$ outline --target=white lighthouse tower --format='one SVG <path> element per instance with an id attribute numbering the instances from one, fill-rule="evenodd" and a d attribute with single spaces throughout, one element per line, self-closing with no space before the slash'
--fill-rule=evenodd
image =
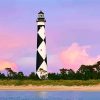
<path id="1" fill-rule="evenodd" d="M 45 19 L 44 14 L 41 10 L 38 14 L 37 23 L 37 51 L 36 66 L 36 72 L 40 80 L 41 79 L 47 79 L 48 78 L 47 67 L 47 60 L 46 45 L 46 41 L 45 28 L 45 24 L 46 20 Z"/>

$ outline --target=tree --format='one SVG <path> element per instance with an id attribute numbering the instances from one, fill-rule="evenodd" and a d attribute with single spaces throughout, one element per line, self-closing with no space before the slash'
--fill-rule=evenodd
<path id="1" fill-rule="evenodd" d="M 33 72 L 32 71 L 28 78 L 30 79 L 34 79 L 37 80 L 38 79 L 37 75 Z"/>
<path id="2" fill-rule="evenodd" d="M 24 79 L 25 77 L 23 73 L 24 72 L 18 72 L 17 74 L 17 78 L 20 79 Z"/>
<path id="3" fill-rule="evenodd" d="M 81 77 L 85 80 L 92 79 L 96 79 L 97 74 L 96 76 L 97 73 L 96 68 L 97 65 L 81 65 L 81 66 L 78 71 L 82 74 L 83 77 Z"/>
<path id="4" fill-rule="evenodd" d="M 11 79 L 12 77 L 12 79 L 16 76 L 16 72 L 15 72 L 10 68 L 5 68 L 5 69 L 7 72 L 7 77 Z"/>
<path id="5" fill-rule="evenodd" d="M 70 80 L 75 79 L 75 73 L 72 69 L 68 69 L 70 70 L 67 70 L 67 76 L 68 78 L 66 79 L 72 79 Z"/>
<path id="6" fill-rule="evenodd" d="M 60 73 L 62 74 L 66 74 L 67 69 L 62 68 L 61 70 L 60 68 Z"/>
<path id="7" fill-rule="evenodd" d="M 0 73 L 0 79 L 6 79 L 6 77 L 4 73 Z"/>
<path id="8" fill-rule="evenodd" d="M 48 73 L 48 79 L 53 80 L 59 80 L 60 78 L 60 74 L 56 73 L 58 74 L 54 73 Z"/>

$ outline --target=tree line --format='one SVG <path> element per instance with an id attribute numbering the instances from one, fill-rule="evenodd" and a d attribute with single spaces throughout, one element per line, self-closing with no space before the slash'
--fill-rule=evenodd
<path id="1" fill-rule="evenodd" d="M 100 79 L 100 62 L 99 60 L 96 64 L 90 65 L 81 65 L 79 69 L 75 72 L 75 71 L 71 69 L 67 69 L 63 68 L 59 70 L 61 72 L 59 73 L 48 73 L 48 79 L 53 80 L 62 80 L 60 79 L 65 80 L 83 80 L 96 79 Z M 23 74 L 25 73 L 21 72 L 15 72 L 10 68 L 6 68 L 5 70 L 7 71 L 7 75 L 3 74 L 5 73 L 0 73 L 0 79 L 13 79 L 17 80 L 15 79 L 22 80 L 26 80 L 30 79 L 34 80 L 38 80 L 38 78 L 35 72 L 32 72 L 27 76 Z"/>

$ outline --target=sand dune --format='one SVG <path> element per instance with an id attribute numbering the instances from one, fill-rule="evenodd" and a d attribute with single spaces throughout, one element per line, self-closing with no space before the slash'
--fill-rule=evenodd
<path id="1" fill-rule="evenodd" d="M 26 91 L 100 91 L 100 85 L 92 86 L 35 86 L 29 85 L 27 86 L 0 86 L 0 90 L 13 90 Z"/>

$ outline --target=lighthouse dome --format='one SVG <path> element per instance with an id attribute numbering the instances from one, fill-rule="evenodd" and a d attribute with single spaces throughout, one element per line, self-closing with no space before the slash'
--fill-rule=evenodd
<path id="1" fill-rule="evenodd" d="M 38 14 L 44 14 L 41 10 Z"/>

